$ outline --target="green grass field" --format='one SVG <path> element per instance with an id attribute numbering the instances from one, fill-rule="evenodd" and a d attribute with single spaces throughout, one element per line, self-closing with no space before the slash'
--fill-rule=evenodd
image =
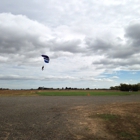
<path id="1" fill-rule="evenodd" d="M 67 91 L 62 91 L 56 90 L 58 91 L 41 91 L 35 92 L 39 95 L 48 96 L 99 96 L 110 95 L 108 96 L 113 95 L 121 95 L 119 96 L 123 95 L 121 96 L 125 95 L 140 94 L 140 90 L 139 92 L 128 92 L 114 91 L 96 91 L 88 90 L 90 91 L 86 90 L 80 91 L 79 90 L 75 91 L 76 90 L 72 91 L 73 90 Z"/>
<path id="2" fill-rule="evenodd" d="M 136 92 L 123 92 L 119 91 L 105 90 L 0 90 L 0 96 L 105 96 L 109 95 L 107 96 L 119 95 L 117 96 L 129 95 L 140 94 L 140 91 Z"/>

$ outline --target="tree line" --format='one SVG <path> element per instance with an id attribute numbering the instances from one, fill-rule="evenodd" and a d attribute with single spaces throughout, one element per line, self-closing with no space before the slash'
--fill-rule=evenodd
<path id="1" fill-rule="evenodd" d="M 111 86 L 110 89 L 104 88 L 100 88 L 96 89 L 96 88 L 93 90 L 114 90 L 127 91 L 139 91 L 140 89 L 140 83 L 136 84 L 124 84 L 122 83 L 118 86 Z M 62 88 L 64 87 L 60 88 L 56 88 L 56 89 L 53 88 L 39 87 L 37 89 L 38 90 L 92 90 L 94 89 L 86 88 L 76 88 L 68 87 Z M 11 90 L 8 88 L 0 88 L 0 90 Z M 36 90 L 36 89 L 30 88 L 32 89 L 29 90 Z M 24 90 L 26 89 L 22 89 L 20 90 Z"/>
<path id="2" fill-rule="evenodd" d="M 111 90 L 115 90 L 126 91 L 139 91 L 140 89 L 140 83 L 136 84 L 124 84 L 122 83 L 118 86 L 113 86 L 115 87 L 111 86 L 110 88 Z"/>

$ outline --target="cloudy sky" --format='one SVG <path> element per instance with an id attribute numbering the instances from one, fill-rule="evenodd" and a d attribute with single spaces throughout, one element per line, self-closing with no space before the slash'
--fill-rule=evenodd
<path id="1" fill-rule="evenodd" d="M 70 0 L 42 0 L 44 1 L 36 0 L 11 0 L 13 1 L 5 0 L 0 3 L 0 88 L 23 89 L 43 87 L 47 87 L 60 88 L 64 87 L 91 88 L 110 88 L 110 86 L 115 86 L 121 83 L 126 83 L 135 84 L 140 83 L 140 4 L 139 0 Z M 41 55 L 46 53 L 50 58 L 50 64 L 45 64 Z M 43 72 L 41 69 L 43 64 L 45 68 Z"/>

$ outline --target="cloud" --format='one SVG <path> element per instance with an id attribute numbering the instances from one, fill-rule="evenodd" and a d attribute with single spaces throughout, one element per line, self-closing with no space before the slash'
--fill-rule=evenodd
<path id="1" fill-rule="evenodd" d="M 100 38 L 96 39 L 89 38 L 85 41 L 88 47 L 88 48 L 91 52 L 92 53 L 96 55 L 100 55 L 103 56 L 98 59 L 99 60 L 94 60 L 92 64 L 97 68 L 100 69 L 106 68 L 106 70 L 113 69 L 111 70 L 115 69 L 124 70 L 122 69 L 128 70 L 126 69 L 133 70 L 137 69 L 136 70 L 140 69 L 139 62 L 140 64 L 140 60 L 138 58 L 140 55 L 140 47 L 137 46 L 140 46 L 140 29 L 140 22 L 138 25 L 138 23 L 136 24 L 131 24 L 125 28 L 125 43 L 123 42 L 112 40 L 113 41 L 104 40 Z"/>
<path id="2" fill-rule="evenodd" d="M 9 80 L 7 81 L 12 80 L 36 80 L 36 78 L 28 76 L 27 77 L 25 76 L 14 75 L 11 75 L 7 76 L 0 76 L 0 80 Z"/>
<path id="3" fill-rule="evenodd" d="M 119 77 L 117 76 L 113 76 L 112 79 L 119 79 Z"/>
<path id="4" fill-rule="evenodd" d="M 103 52 L 105 53 L 106 52 L 111 48 L 111 46 L 110 42 L 107 41 L 102 39 L 103 38 L 94 39 L 90 38 L 86 38 L 85 43 L 86 41 L 86 45 L 88 46 L 89 51 L 91 51 L 91 52 L 96 54 L 97 52 L 99 54 Z"/>
<path id="5" fill-rule="evenodd" d="M 138 51 L 139 50 L 138 46 L 139 42 L 140 31 L 139 30 L 140 24 L 132 24 L 125 28 L 125 38 L 126 42 L 121 43 L 120 40 L 117 40 L 118 36 L 110 38 L 106 36 L 101 36 L 91 38 L 91 37 L 85 34 L 86 38 L 83 38 L 83 35 L 79 33 L 77 34 L 73 28 L 69 28 L 66 26 L 57 27 L 56 30 L 50 28 L 36 21 L 30 19 L 25 16 L 21 15 L 15 15 L 8 13 L 2 13 L 0 16 L 0 31 L 1 29 L 0 36 L 0 51 L 1 57 L 0 61 L 4 63 L 7 62 L 17 62 L 18 64 L 22 63 L 23 64 L 27 64 L 31 62 L 40 62 L 40 54 L 47 52 L 49 52 L 51 57 L 53 58 L 65 56 L 71 56 L 74 54 L 78 53 L 79 55 L 82 54 L 82 56 L 89 56 L 89 57 L 93 54 L 98 57 L 98 56 L 102 56 L 102 59 L 94 60 L 92 64 L 96 64 L 97 68 L 102 68 L 106 65 L 107 68 L 123 67 L 128 66 L 133 66 L 138 64 L 139 60 L 136 59 L 140 55 Z M 65 36 L 60 32 L 65 30 Z"/>
<path id="6" fill-rule="evenodd" d="M 52 51 L 59 52 L 57 51 L 63 52 L 78 53 L 84 52 L 84 50 L 79 46 L 81 43 L 81 41 L 77 39 L 78 40 L 63 40 L 65 41 L 61 40 L 59 41 L 55 40 L 51 41 L 53 42 L 53 46 L 51 46 L 50 50 Z"/>
<path id="7" fill-rule="evenodd" d="M 102 81 L 112 81 L 112 79 L 106 78 L 101 78 L 85 77 L 79 77 L 64 75 L 66 76 L 56 76 L 50 75 L 38 78 L 36 78 L 33 76 L 26 76 L 14 75 L 10 75 L 4 76 L 0 75 L 0 80 L 6 80 L 10 81 L 13 80 L 18 81 L 23 80 L 27 81 L 25 80 L 31 80 L 35 81 L 33 80 L 46 81 L 82 81 L 80 80 L 85 81 L 85 80 L 90 81 L 96 81 L 96 82 L 100 81 L 104 82 Z"/>
<path id="8" fill-rule="evenodd" d="M 71 76 L 46 76 L 47 77 L 40 79 L 44 81 L 49 81 L 47 80 L 52 81 L 66 81 L 73 80 L 71 81 L 76 80 L 76 78 Z"/>
<path id="9" fill-rule="evenodd" d="M 36 58 L 37 54 L 41 54 L 41 52 L 43 52 L 48 49 L 50 49 L 46 47 L 45 39 L 46 40 L 50 38 L 51 38 L 51 30 L 45 26 L 41 24 L 36 21 L 33 21 L 29 19 L 25 16 L 21 15 L 13 15 L 9 13 L 4 13 L 0 14 L 0 31 L 1 29 L 0 36 L 0 53 L 3 58 L 4 56 L 6 60 L 7 59 L 8 62 L 18 61 L 20 62 L 24 61 L 25 62 L 28 58 L 28 62 L 30 58 Z M 46 32 L 46 34 L 42 33 L 45 32 Z"/>
<path id="10" fill-rule="evenodd" d="M 62 38 L 62 35 L 58 28 L 55 31 L 44 25 L 37 22 L 38 21 L 31 20 L 25 16 L 21 15 L 15 15 L 8 13 L 3 13 L 1 14 L 0 15 L 0 31 L 1 29 L 0 36 L 0 51 L 1 57 L 0 61 L 5 63 L 5 61 L 10 62 L 15 62 L 19 63 L 26 64 L 31 61 L 32 62 L 33 62 L 37 61 L 36 57 L 39 57 L 43 53 L 49 52 L 52 57 L 56 56 L 56 53 L 60 53 L 63 54 L 62 52 L 76 53 L 80 53 L 85 51 L 84 50 L 80 45 L 82 41 L 78 38 L 74 39 L 69 37 L 70 36 L 69 32 Z M 68 31 L 70 31 L 66 27 L 65 27 Z M 69 34 L 69 36 L 66 35 Z"/>
<path id="11" fill-rule="evenodd" d="M 58 1 L 54 0 L 48 1 L 38 1 L 34 0 L 28 1 L 21 1 L 15 0 L 11 2 L 7 0 L 1 2 L 0 9 L 0 63 L 2 78 L 17 79 L 17 81 L 24 79 L 24 75 L 28 80 L 27 75 L 31 79 L 36 76 L 35 81 L 45 82 L 50 80 L 55 81 L 60 84 L 64 80 L 65 82 L 69 80 L 73 82 L 81 83 L 85 81 L 82 85 L 90 83 L 92 85 L 95 81 L 97 86 L 102 81 L 108 81 L 113 82 L 118 79 L 108 77 L 98 78 L 98 77 L 104 73 L 125 70 L 129 71 L 134 70 L 138 71 L 140 68 L 140 60 L 138 59 L 140 56 L 140 36 L 139 5 L 140 7 L 139 1 L 125 0 L 123 2 L 119 0 L 105 1 L 101 0 L 97 1 L 88 0 L 90 1 L 82 0 L 81 1 L 75 0 L 68 1 L 62 0 Z M 50 62 L 47 66 L 41 57 L 41 54 L 47 54 L 50 58 Z M 45 65 L 45 71 L 40 73 L 42 65 Z M 18 75 L 20 77 L 12 76 L 14 75 Z M 24 70 L 19 68 L 24 67 Z M 118 80 L 121 80 L 120 76 Z"/>
<path id="12" fill-rule="evenodd" d="M 126 32 L 125 36 L 127 37 L 135 40 L 136 38 L 136 40 L 140 38 L 140 23 L 134 23 L 130 25 L 126 28 Z"/>
<path id="13" fill-rule="evenodd" d="M 126 32 L 125 36 L 130 40 L 128 41 L 132 44 L 131 45 L 135 51 L 140 51 L 140 46 L 139 48 L 140 44 L 140 23 L 134 23 L 132 24 L 126 28 Z"/>

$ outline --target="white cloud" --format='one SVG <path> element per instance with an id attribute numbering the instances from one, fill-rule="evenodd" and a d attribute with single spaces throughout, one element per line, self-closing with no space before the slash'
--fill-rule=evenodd
<path id="1" fill-rule="evenodd" d="M 6 0 L 1 3 L 0 10 L 0 62 L 1 62 L 0 66 L 2 75 L 1 79 L 7 78 L 16 80 L 29 79 L 35 79 L 39 80 L 43 78 L 43 73 L 40 73 L 40 68 L 44 63 L 40 55 L 42 54 L 46 54 L 50 56 L 50 62 L 47 66 L 45 63 L 45 69 L 44 73 L 49 75 L 44 77 L 44 81 L 48 80 L 59 81 L 66 80 L 83 82 L 81 81 L 87 81 L 87 85 L 93 82 L 106 81 L 112 83 L 119 79 L 114 75 L 110 78 L 106 77 L 98 78 L 100 75 L 106 72 L 110 72 L 122 70 L 129 70 L 127 71 L 135 70 L 140 71 L 140 60 L 138 59 L 140 56 L 140 23 L 139 19 L 140 7 L 139 1 L 126 0 L 122 1 L 114 1 L 116 0 L 106 1 L 101 0 L 97 1 L 89 0 L 88 2 L 85 0 L 78 1 L 78 0 L 67 1 L 63 0 L 58 1 L 54 0 L 50 1 L 38 1 L 34 0 L 28 1 L 19 1 L 15 0 L 11 2 Z M 16 74 L 20 77 L 11 76 Z M 26 69 L 19 69 L 23 67 Z M 119 80 L 121 81 L 120 76 Z"/>
<path id="2" fill-rule="evenodd" d="M 111 78 L 115 79 L 119 79 L 119 77 L 118 76 L 114 76 Z"/>

